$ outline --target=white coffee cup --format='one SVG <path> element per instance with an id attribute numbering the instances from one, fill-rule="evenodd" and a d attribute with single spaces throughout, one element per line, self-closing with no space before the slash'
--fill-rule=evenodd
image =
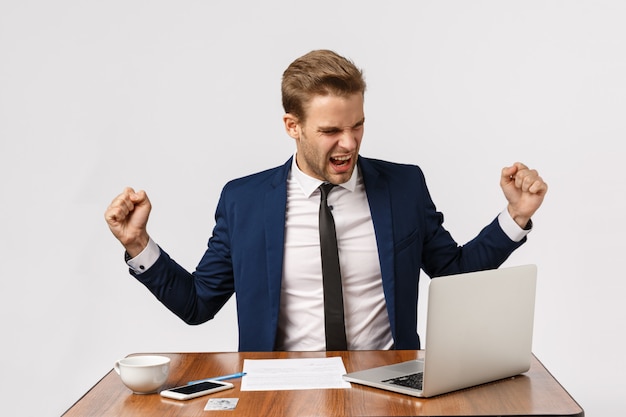
<path id="1" fill-rule="evenodd" d="M 115 362 L 114 367 L 115 371 L 119 374 L 124 385 L 136 394 L 148 394 L 157 392 L 165 383 L 169 374 L 170 364 L 170 358 L 162 356 L 146 355 L 148 356 L 133 356 L 124 358 Z"/>

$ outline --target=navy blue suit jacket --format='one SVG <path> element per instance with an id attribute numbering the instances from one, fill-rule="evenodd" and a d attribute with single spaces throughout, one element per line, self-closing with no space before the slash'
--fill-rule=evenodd
<path id="1" fill-rule="evenodd" d="M 168 308 L 189 324 L 199 324 L 211 319 L 236 291 L 240 351 L 273 351 L 277 332 L 283 260 L 284 232 L 287 192 L 286 185 L 292 159 L 282 166 L 229 182 L 223 189 L 215 216 L 216 224 L 204 255 L 193 275 L 183 269 L 162 250 L 159 260 L 144 273 L 136 276 Z M 499 267 L 522 242 L 512 242 L 499 226 L 497 219 L 483 229 L 478 236 L 463 246 L 458 245 L 442 225 L 444 216 L 437 211 L 428 191 L 422 171 L 419 167 L 359 157 L 359 164 L 364 182 L 376 236 L 384 291 L 395 349 L 420 349 L 417 327 L 418 284 L 421 268 L 431 277 Z"/>

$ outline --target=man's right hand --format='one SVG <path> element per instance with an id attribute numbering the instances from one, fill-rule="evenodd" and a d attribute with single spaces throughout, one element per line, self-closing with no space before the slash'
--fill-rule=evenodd
<path id="1" fill-rule="evenodd" d="M 135 257 L 147 246 L 149 239 L 146 227 L 151 209 L 151 204 L 146 193 L 143 190 L 136 192 L 128 186 L 123 192 L 114 199 L 105 212 L 105 218 L 110 229 L 113 234 L 123 245 L 130 256 Z"/>

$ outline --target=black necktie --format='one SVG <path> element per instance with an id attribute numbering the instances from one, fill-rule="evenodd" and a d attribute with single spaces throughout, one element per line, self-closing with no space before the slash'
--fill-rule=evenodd
<path id="1" fill-rule="evenodd" d="M 326 350 L 331 351 L 347 350 L 347 345 L 344 320 L 343 300 L 341 278 L 335 226 L 332 214 L 327 202 L 327 195 L 335 185 L 328 183 L 320 185 L 321 197 L 319 215 L 320 243 L 322 264 L 324 299 Z"/>

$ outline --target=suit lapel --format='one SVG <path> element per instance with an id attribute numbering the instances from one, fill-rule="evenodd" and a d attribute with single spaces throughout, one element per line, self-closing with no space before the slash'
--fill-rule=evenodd
<path id="1" fill-rule="evenodd" d="M 282 276 L 284 250 L 286 205 L 287 199 L 287 179 L 292 163 L 291 157 L 276 173 L 272 180 L 269 190 L 265 196 L 263 209 L 265 222 L 264 226 L 265 236 L 268 286 L 269 290 L 270 304 L 273 308 L 272 315 L 272 320 L 275 325 L 271 328 L 277 328 L 280 303 L 280 295 Z"/>
<path id="2" fill-rule="evenodd" d="M 388 180 L 382 176 L 371 161 L 366 158 L 359 157 L 361 171 L 362 173 L 376 237 L 384 291 L 386 300 L 388 313 L 393 332 L 396 323 L 395 310 L 394 257 L 393 221 L 391 213 L 391 201 Z"/>

